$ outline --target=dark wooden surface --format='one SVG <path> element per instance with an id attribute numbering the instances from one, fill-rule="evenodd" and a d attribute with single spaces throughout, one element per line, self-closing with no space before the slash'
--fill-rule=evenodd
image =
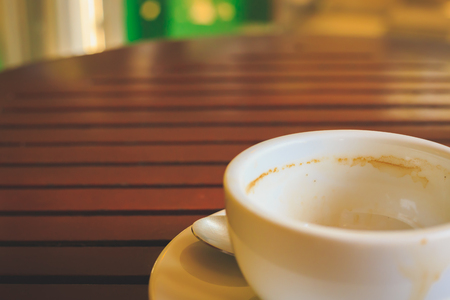
<path id="1" fill-rule="evenodd" d="M 277 37 L 232 37 L 175 42 L 152 42 L 95 55 L 40 63 L 0 73 L 0 299 L 146 299 L 149 274 L 154 261 L 167 243 L 195 220 L 223 208 L 222 175 L 227 164 L 236 154 L 257 142 L 280 135 L 311 130 L 354 128 L 386 131 L 412 135 L 450 145 L 450 49 L 444 42 L 389 39 Z"/>

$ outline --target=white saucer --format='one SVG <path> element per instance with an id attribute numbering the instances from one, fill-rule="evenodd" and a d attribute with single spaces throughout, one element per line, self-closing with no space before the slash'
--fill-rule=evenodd
<path id="1" fill-rule="evenodd" d="M 222 253 L 204 244 L 196 239 L 191 232 L 190 227 L 183 231 L 170 242 L 161 253 L 152 269 L 149 286 L 149 296 L 150 300 L 225 300 L 260 300 L 248 285 L 241 273 L 234 257 Z"/>

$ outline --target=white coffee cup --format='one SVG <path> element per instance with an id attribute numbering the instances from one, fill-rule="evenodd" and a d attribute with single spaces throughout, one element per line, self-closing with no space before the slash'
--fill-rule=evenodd
<path id="1" fill-rule="evenodd" d="M 272 300 L 304 299 L 309 300 L 391 300 L 450 300 L 450 148 L 433 142 L 402 135 L 370 131 L 348 130 L 333 130 L 294 134 L 265 141 L 242 152 L 228 165 L 224 178 L 227 217 L 230 235 L 237 261 L 245 278 L 261 299 Z"/>

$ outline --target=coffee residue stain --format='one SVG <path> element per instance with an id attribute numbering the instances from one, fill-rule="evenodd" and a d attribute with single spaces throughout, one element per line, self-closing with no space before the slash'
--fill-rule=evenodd
<path id="1" fill-rule="evenodd" d="M 420 268 L 416 270 L 410 267 L 409 268 L 401 267 L 400 270 L 406 278 L 410 279 L 412 284 L 413 284 L 409 300 L 424 300 L 426 297 L 430 289 L 435 282 L 439 281 L 441 275 L 439 271 L 434 271 L 434 273 L 431 269 L 425 268 Z"/>
<path id="2" fill-rule="evenodd" d="M 278 172 L 278 169 L 276 168 L 273 169 L 275 170 L 270 169 L 270 170 L 266 172 L 261 174 L 260 176 L 249 183 L 246 189 L 246 193 L 249 194 L 252 190 L 258 181 L 262 180 L 264 177 L 272 173 L 277 172 Z"/>
<path id="3" fill-rule="evenodd" d="M 359 165 L 364 166 L 367 164 L 371 164 L 375 168 L 382 172 L 398 178 L 408 175 L 410 175 L 414 182 L 420 182 L 425 189 L 429 181 L 425 176 L 418 175 L 422 172 L 422 168 L 410 160 L 407 160 L 390 155 L 388 156 L 383 156 L 376 158 L 371 156 L 363 157 L 357 157 L 352 160 L 351 167 Z M 348 158 L 338 158 L 337 161 L 341 163 L 348 163 Z"/>
<path id="4" fill-rule="evenodd" d="M 280 172 L 279 171 L 279 170 L 276 166 L 273 170 L 271 169 L 266 172 L 262 173 L 261 175 L 249 183 L 246 188 L 246 193 L 249 194 L 253 189 L 257 183 L 265 177 L 272 173 Z M 283 170 L 287 168 L 291 168 L 296 166 L 295 162 L 291 164 L 288 164 L 282 167 L 281 170 Z M 313 159 L 311 160 L 306 162 L 306 164 L 317 163 L 321 162 L 321 160 L 317 159 Z M 303 165 L 303 163 L 298 163 L 298 167 L 299 166 Z M 308 176 L 308 174 L 305 175 Z"/>
<path id="5" fill-rule="evenodd" d="M 420 242 L 421 245 L 426 245 L 428 242 L 429 241 L 425 238 L 423 238 Z"/>
<path id="6" fill-rule="evenodd" d="M 263 173 L 258 177 L 249 183 L 246 188 L 246 193 L 249 194 L 253 189 L 257 183 L 265 177 L 272 173 L 280 172 L 278 171 L 280 170 L 276 167 L 273 169 L 271 169 L 266 172 Z M 295 162 L 291 164 L 288 164 L 282 167 L 281 170 L 283 170 L 287 168 L 291 168 L 296 166 Z M 306 163 L 306 164 L 317 163 L 321 161 L 317 159 L 314 159 L 307 162 Z M 300 166 L 304 163 L 299 163 L 298 166 Z"/>
<path id="7" fill-rule="evenodd" d="M 281 170 L 285 170 L 286 168 L 290 168 L 295 167 L 295 164 L 288 164 L 290 165 L 286 165 L 281 168 Z"/>
<path id="8" fill-rule="evenodd" d="M 249 183 L 246 189 L 246 193 L 249 194 L 252 190 L 254 186 L 255 186 L 257 182 L 266 176 L 270 173 L 272 172 L 272 170 L 268 170 L 270 171 L 261 174 L 260 176 Z"/>
<path id="9" fill-rule="evenodd" d="M 366 164 L 370 164 L 375 168 L 382 172 L 398 178 L 408 175 L 410 175 L 414 182 L 420 182 L 425 189 L 429 181 L 425 176 L 418 175 L 423 170 L 417 163 L 417 161 L 424 165 L 430 165 L 427 161 L 415 159 L 416 160 L 407 160 L 390 155 L 388 156 L 383 156 L 376 158 L 371 156 L 352 158 L 339 158 L 335 159 L 340 163 L 345 164 L 350 164 L 351 167 L 359 165 L 364 167 Z M 278 172 L 279 168 L 275 168 L 263 173 L 247 185 L 246 192 L 248 195 L 257 183 L 269 174 Z M 322 161 L 318 159 L 313 159 L 304 163 L 298 163 L 298 167 L 306 164 L 318 163 Z M 450 172 L 441 166 L 437 165 L 436 168 L 444 172 L 444 179 L 446 179 Z M 282 167 L 281 170 L 294 167 L 297 164 L 289 164 Z"/>
<path id="10" fill-rule="evenodd" d="M 312 159 L 314 160 L 311 160 L 305 163 L 308 164 L 314 163 L 318 163 L 321 161 L 317 159 Z"/>
<path id="11" fill-rule="evenodd" d="M 444 179 L 446 179 L 448 178 L 446 177 L 450 175 L 450 171 L 446 169 L 440 165 L 436 165 L 436 168 L 444 173 Z"/>

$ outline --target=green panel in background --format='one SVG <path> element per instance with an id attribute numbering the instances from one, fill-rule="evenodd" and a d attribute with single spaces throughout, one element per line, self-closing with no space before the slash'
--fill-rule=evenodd
<path id="1" fill-rule="evenodd" d="M 141 1 L 142 3 L 140 8 L 140 12 L 142 32 L 143 38 L 152 38 L 163 37 L 167 35 L 167 16 L 168 18 L 167 10 L 168 0 L 154 0 L 146 1 Z"/>
<path id="2" fill-rule="evenodd" d="M 142 39 L 162 37 L 173 38 L 181 38 L 210 35 L 233 33 L 238 32 L 240 25 L 247 23 L 254 23 L 267 22 L 271 20 L 271 6 L 272 0 L 125 0 L 125 12 L 127 39 L 130 42 L 136 41 Z"/>
<path id="3" fill-rule="evenodd" d="M 125 0 L 124 3 L 125 21 L 126 33 L 126 37 L 129 42 L 133 42 L 142 38 L 142 31 L 140 27 L 140 22 L 139 9 L 140 5 L 139 1 L 133 0 Z"/>
<path id="4" fill-rule="evenodd" d="M 127 40 L 130 42 L 137 41 L 141 39 L 162 37 L 166 36 L 167 28 L 166 20 L 167 14 L 167 1 L 163 0 L 127 0 L 124 2 L 125 8 L 124 6 L 126 25 Z"/>
<path id="5" fill-rule="evenodd" d="M 169 0 L 168 15 L 170 16 L 168 24 L 168 36 L 178 38 L 217 34 L 232 33 L 237 31 L 239 22 L 237 10 L 239 9 L 241 0 Z"/>
<path id="6" fill-rule="evenodd" d="M 268 22 L 272 20 L 272 0 L 246 0 L 242 1 L 244 6 L 242 10 L 245 14 L 243 20 L 246 22 Z"/>

